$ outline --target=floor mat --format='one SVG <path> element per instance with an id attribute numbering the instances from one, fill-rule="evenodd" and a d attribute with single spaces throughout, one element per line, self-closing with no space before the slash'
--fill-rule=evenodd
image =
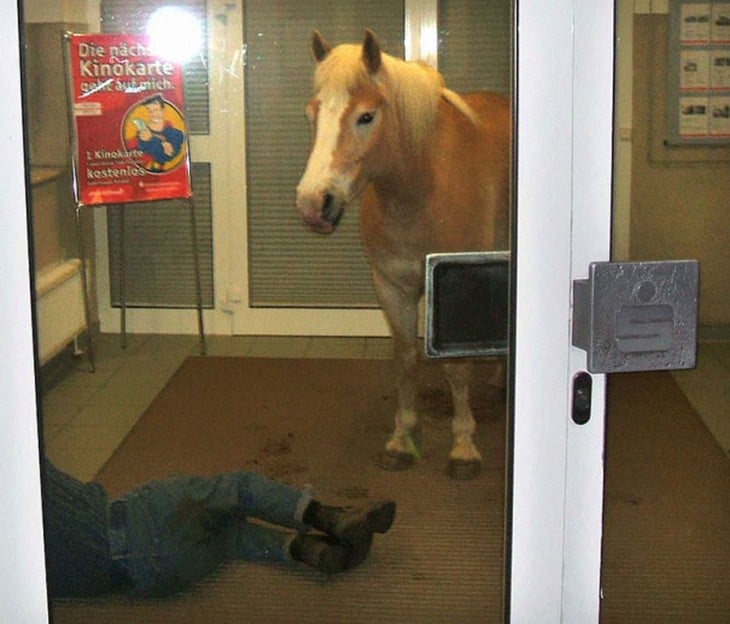
<path id="1" fill-rule="evenodd" d="M 136 601 L 120 595 L 84 600 L 57 600 L 53 607 L 54 623 L 155 622 L 359 623 L 500 622 L 502 611 L 505 413 L 503 398 L 485 389 L 475 392 L 473 403 L 478 424 L 476 442 L 485 458 L 485 469 L 478 480 L 458 482 L 445 475 L 451 441 L 450 400 L 438 368 L 427 363 L 422 372 L 420 397 L 422 454 L 415 468 L 403 473 L 383 472 L 373 463 L 391 428 L 395 405 L 392 364 L 386 361 L 256 359 L 191 357 L 183 364 L 97 477 L 114 496 L 152 478 L 174 473 L 210 474 L 237 469 L 253 469 L 296 486 L 313 483 L 318 498 L 337 503 L 358 504 L 374 498 L 391 497 L 399 503 L 396 521 L 387 535 L 377 536 L 368 560 L 352 572 L 329 578 L 303 567 L 283 568 L 240 562 L 229 563 L 189 593 L 161 600 Z M 491 364 L 480 364 L 474 374 L 484 388 Z"/>

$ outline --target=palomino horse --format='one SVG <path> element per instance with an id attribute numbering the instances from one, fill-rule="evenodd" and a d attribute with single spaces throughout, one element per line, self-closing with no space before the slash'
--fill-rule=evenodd
<path id="1" fill-rule="evenodd" d="M 425 257 L 426 253 L 507 249 L 508 243 L 509 162 L 511 118 L 508 99 L 492 93 L 476 93 L 460 96 L 445 87 L 441 74 L 424 64 L 405 62 L 383 53 L 373 33 L 366 30 L 363 46 L 346 44 L 331 48 L 316 31 L 313 36 L 313 52 L 317 65 L 314 77 L 314 95 L 306 108 L 315 132 L 311 153 L 297 191 L 297 206 L 308 228 L 323 235 L 333 233 L 346 205 L 361 196 L 360 219 L 361 237 L 372 268 L 375 289 L 394 338 L 398 402 L 394 430 L 378 460 L 382 468 L 396 470 L 410 467 L 419 453 L 412 435 L 417 419 L 415 410 L 418 349 L 418 303 L 424 288 Z M 475 424 L 468 397 L 469 364 L 462 360 L 445 362 L 445 371 L 452 393 L 454 415 L 452 423 L 453 445 L 450 455 L 450 473 L 456 478 L 470 478 L 480 473 L 481 456 L 472 440 Z"/>

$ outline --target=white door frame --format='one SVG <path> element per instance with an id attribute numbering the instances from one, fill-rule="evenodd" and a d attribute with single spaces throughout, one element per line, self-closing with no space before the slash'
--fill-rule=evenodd
<path id="1" fill-rule="evenodd" d="M 608 0 L 586 3 L 579 0 L 519 1 L 518 46 L 520 61 L 518 66 L 517 213 L 518 242 L 515 362 L 512 515 L 509 591 L 511 622 L 589 622 L 598 620 L 601 521 L 604 378 L 594 377 L 593 419 L 585 426 L 575 425 L 568 419 L 570 378 L 584 365 L 584 354 L 570 346 L 571 280 L 586 277 L 589 261 L 607 259 L 609 236 L 613 6 Z M 4 169 L 2 200 L 5 217 L 0 252 L 6 272 L 1 291 L 3 330 L 0 337 L 8 361 L 0 385 L 0 400 L 5 408 L 5 434 L 0 442 L 3 508 L 0 512 L 0 618 L 4 621 L 47 622 L 45 598 L 40 488 L 27 238 L 26 194 L 22 145 L 21 102 L 17 19 L 5 19 L 2 38 L 5 96 L 2 101 L 5 139 L 0 147 Z M 11 0 L 0 0 L 6 16 L 16 16 L 17 5 Z"/>
<path id="2" fill-rule="evenodd" d="M 3 432 L 0 436 L 0 489 L 3 493 L 3 503 L 0 512 L 0 622 L 46 622 L 48 617 L 44 572 L 38 430 L 37 426 L 28 234 L 26 175 L 21 104 L 18 7 L 15 1 L 2 0 L 3 19 L 0 25 L 0 46 L 3 60 L 0 77 L 5 89 L 0 105 L 3 127 L 0 152 L 3 174 L 0 184 L 0 210 L 3 216 L 3 226 L 0 230 L 0 260 L 6 274 L 0 282 L 0 350 L 7 357 L 0 380 Z"/>
<path id="3" fill-rule="evenodd" d="M 592 419 L 585 425 L 575 425 L 569 417 L 571 380 L 578 371 L 585 370 L 585 353 L 571 346 L 572 280 L 586 278 L 590 261 L 608 260 L 610 235 L 613 57 L 613 2 L 572 0 L 520 0 L 518 4 L 517 47 L 517 118 L 516 305 L 514 361 L 512 481 L 508 598 L 512 623 L 597 622 L 599 613 L 603 477 L 603 452 L 605 375 L 593 376 Z"/>

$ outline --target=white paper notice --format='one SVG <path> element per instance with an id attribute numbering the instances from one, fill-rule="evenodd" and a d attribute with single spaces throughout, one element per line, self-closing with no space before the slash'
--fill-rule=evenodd
<path id="1" fill-rule="evenodd" d="M 681 10 L 680 43 L 685 44 L 699 44 L 708 43 L 710 39 L 710 3 L 682 4 Z"/>
<path id="2" fill-rule="evenodd" d="M 708 119 L 709 97 L 680 97 L 679 124 L 679 135 L 685 137 L 696 137 L 707 136 L 709 126 Z"/>

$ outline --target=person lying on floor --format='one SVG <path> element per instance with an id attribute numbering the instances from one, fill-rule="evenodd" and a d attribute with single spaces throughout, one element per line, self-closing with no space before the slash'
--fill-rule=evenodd
<path id="1" fill-rule="evenodd" d="M 395 502 L 388 500 L 376 502 L 365 508 L 328 506 L 314 499 L 310 491 L 297 489 L 254 472 L 234 472 L 209 476 L 175 476 L 148 482 L 120 498 L 110 501 L 102 485 L 93 481 L 84 483 L 61 471 L 45 458 L 43 466 L 43 505 L 48 590 L 50 597 L 92 596 L 124 588 L 139 596 L 164 596 L 190 587 L 226 561 L 235 559 L 286 564 L 300 562 L 327 574 L 339 573 L 357 566 L 367 557 L 374 533 L 385 533 L 392 525 L 396 509 Z M 269 525 L 278 525 L 296 531 L 287 531 Z M 254 522 L 249 519 L 264 520 L 268 525 Z"/>

